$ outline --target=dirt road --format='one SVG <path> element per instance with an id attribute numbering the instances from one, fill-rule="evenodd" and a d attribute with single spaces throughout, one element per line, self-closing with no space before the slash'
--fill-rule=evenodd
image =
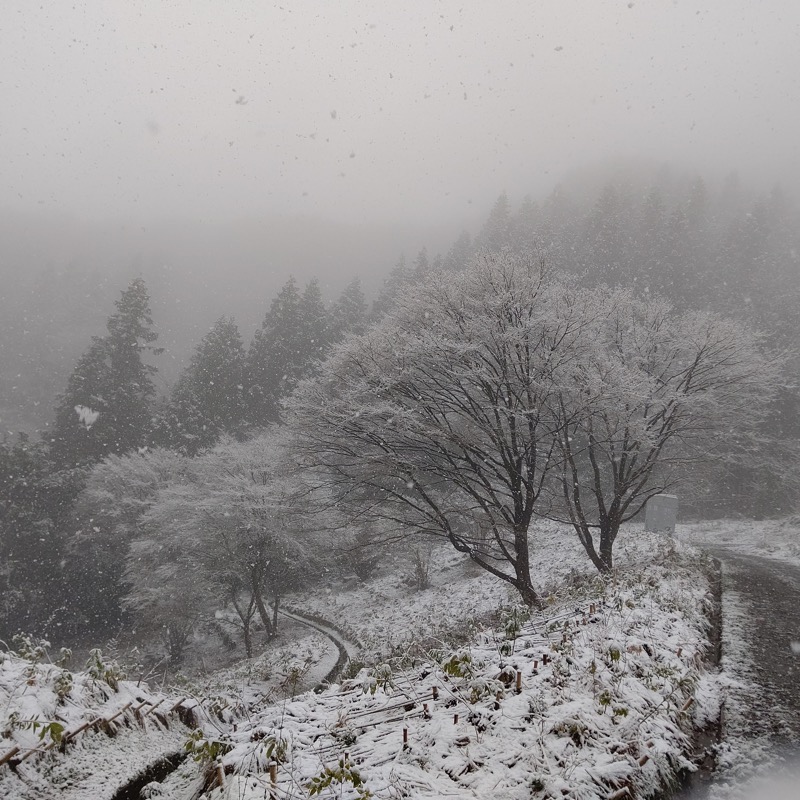
<path id="1" fill-rule="evenodd" d="M 677 797 L 681 800 L 780 800 L 797 797 L 796 788 L 800 772 L 800 568 L 783 562 L 735 552 L 715 544 L 699 545 L 721 560 L 723 569 L 722 638 L 722 675 L 727 684 L 724 702 L 723 740 L 716 773 L 697 775 Z"/>
<path id="2" fill-rule="evenodd" d="M 716 547 L 712 552 L 723 562 L 724 591 L 735 592 L 747 607 L 744 630 L 737 632 L 748 648 L 752 663 L 749 677 L 760 689 L 757 705 L 750 716 L 754 735 L 768 735 L 778 748 L 796 749 L 800 755 L 800 623 L 800 569 L 792 565 L 759 557 L 738 555 Z M 723 626 L 727 623 L 723 614 Z"/>

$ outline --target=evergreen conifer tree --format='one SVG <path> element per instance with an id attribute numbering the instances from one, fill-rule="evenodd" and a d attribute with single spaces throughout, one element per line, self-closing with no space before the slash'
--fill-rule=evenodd
<path id="1" fill-rule="evenodd" d="M 299 375 L 305 376 L 311 366 L 324 358 L 330 345 L 330 325 L 329 316 L 323 300 L 318 281 L 314 279 L 307 284 L 302 296 L 299 309 L 300 337 L 297 369 Z"/>
<path id="2" fill-rule="evenodd" d="M 301 296 L 294 278 L 290 278 L 272 302 L 261 326 L 256 332 L 247 354 L 247 397 L 249 421 L 258 428 L 280 421 L 279 400 L 296 381 L 299 350 L 302 337 L 300 326 L 300 308 Z"/>
<path id="3" fill-rule="evenodd" d="M 349 283 L 331 309 L 330 318 L 331 342 L 339 342 L 349 333 L 361 334 L 366 327 L 367 305 L 361 286 L 360 279 L 356 278 Z"/>
<path id="4" fill-rule="evenodd" d="M 10 641 L 11 636 L 21 630 L 36 630 L 46 636 L 56 632 L 46 627 L 48 621 L 60 624 L 64 619 L 58 600 L 64 596 L 61 580 L 65 546 L 63 524 L 72 507 L 72 503 L 82 483 L 81 471 L 71 470 L 52 474 L 45 447 L 40 444 L 32 444 L 23 433 L 16 443 L 0 442 L 0 639 Z"/>
<path id="5" fill-rule="evenodd" d="M 280 402 L 293 391 L 299 380 L 313 373 L 316 366 L 325 356 L 332 340 L 329 320 L 318 282 L 310 280 L 301 295 L 294 278 L 290 278 L 273 301 L 260 328 L 256 332 L 247 354 L 246 365 L 248 419 L 253 426 L 261 427 L 281 421 Z"/>
<path id="6" fill-rule="evenodd" d="M 478 244 L 480 248 L 490 252 L 496 252 L 507 246 L 511 246 L 511 215 L 510 204 L 507 196 L 504 191 L 496 201 L 478 237 Z"/>
<path id="7" fill-rule="evenodd" d="M 213 446 L 225 432 L 238 438 L 242 436 L 245 426 L 244 379 L 245 352 L 238 328 L 233 318 L 222 317 L 214 325 L 197 347 L 189 365 L 176 384 L 169 400 L 159 419 L 156 438 L 161 444 L 193 456 L 200 450 Z"/>
<path id="8" fill-rule="evenodd" d="M 463 231 L 456 240 L 448 252 L 443 261 L 443 269 L 448 271 L 457 272 L 462 270 L 466 267 L 474 253 L 475 249 L 470 235 L 467 231 Z"/>
<path id="9" fill-rule="evenodd" d="M 57 467 L 73 467 L 95 463 L 111 453 L 122 454 L 147 444 L 151 428 L 151 403 L 155 394 L 153 379 L 156 368 L 143 360 L 143 353 L 159 354 L 161 350 L 152 346 L 156 339 L 146 286 L 141 278 L 134 279 L 115 304 L 117 310 L 107 321 L 107 336 L 94 338 L 89 349 L 79 360 L 58 403 L 51 444 L 51 456 Z"/>

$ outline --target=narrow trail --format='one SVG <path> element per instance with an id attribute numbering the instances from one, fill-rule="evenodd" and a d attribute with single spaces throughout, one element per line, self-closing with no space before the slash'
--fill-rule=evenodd
<path id="1" fill-rule="evenodd" d="M 800 763 L 800 596 L 800 568 L 792 564 L 738 552 L 715 544 L 699 545 L 721 561 L 723 570 L 722 630 L 722 673 L 729 681 L 723 708 L 723 739 L 719 769 L 707 785 L 695 785 L 679 797 L 695 800 L 724 798 L 734 800 L 784 799 L 795 795 L 783 793 L 786 783 L 795 784 Z M 765 783 L 773 779 L 780 783 Z"/>
<path id="2" fill-rule="evenodd" d="M 779 749 L 794 749 L 800 757 L 800 653 L 796 652 L 800 638 L 800 567 L 760 557 L 737 555 L 717 548 L 711 552 L 724 563 L 725 590 L 737 593 L 749 611 L 746 629 L 739 632 L 749 649 L 752 665 L 750 678 L 760 689 L 757 707 L 752 709 L 751 721 L 754 733 L 769 736 Z"/>
<path id="3" fill-rule="evenodd" d="M 339 656 L 335 663 L 325 673 L 318 676 L 317 683 L 329 683 L 335 681 L 349 661 L 355 658 L 360 649 L 357 644 L 346 639 L 342 633 L 330 623 L 317 617 L 313 617 L 297 611 L 281 610 L 280 614 L 294 621 L 312 628 L 326 636 L 333 642 L 337 649 Z"/>
<path id="4" fill-rule="evenodd" d="M 309 616 L 297 611 L 281 610 L 279 613 L 286 618 L 320 632 L 331 640 L 337 648 L 338 656 L 335 660 L 331 659 L 316 666 L 319 673 L 310 676 L 313 682 L 318 684 L 332 682 L 337 679 L 346 665 L 359 651 L 358 645 L 350 641 L 335 627 L 325 620 Z M 179 753 L 166 758 L 161 758 L 142 772 L 133 780 L 118 789 L 111 800 L 138 800 L 143 787 L 153 781 L 160 784 L 170 780 L 170 776 L 177 771 L 185 760 L 186 753 Z M 174 792 L 167 792 L 170 798 L 185 800 L 196 800 L 200 790 L 195 782 L 187 781 L 185 787 Z M 203 784 L 201 779 L 199 786 Z"/>

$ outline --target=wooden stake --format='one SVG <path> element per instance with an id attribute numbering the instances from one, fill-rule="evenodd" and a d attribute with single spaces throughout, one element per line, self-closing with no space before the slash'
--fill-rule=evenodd
<path id="1" fill-rule="evenodd" d="M 432 697 L 434 701 L 438 700 L 439 692 L 438 687 L 433 685 L 432 690 Z"/>
<path id="2" fill-rule="evenodd" d="M 403 729 L 402 737 L 403 741 L 403 749 L 407 748 L 408 744 L 408 730 L 405 726 Z"/>
<path id="3" fill-rule="evenodd" d="M 170 708 L 167 713 L 174 713 L 182 704 L 187 698 L 183 696 L 180 700 L 171 707 Z"/>
<path id="4" fill-rule="evenodd" d="M 453 720 L 454 724 L 458 724 L 459 718 L 459 717 L 458 713 L 455 713 L 454 716 Z"/>
<path id="5" fill-rule="evenodd" d="M 145 712 L 142 714 L 143 718 L 148 716 L 150 714 L 164 702 L 164 698 L 163 698 L 154 704 Z"/>
<path id="6" fill-rule="evenodd" d="M 271 761 L 269 765 L 269 771 L 271 788 L 270 793 L 270 800 L 277 800 L 277 770 L 278 766 L 276 761 Z"/>
<path id="7" fill-rule="evenodd" d="M 129 701 L 107 720 L 109 723 L 113 721 L 118 717 L 123 714 L 129 709 L 132 704 L 133 703 Z"/>
<path id="8" fill-rule="evenodd" d="M 84 723 L 76 729 L 67 733 L 63 734 L 62 738 L 62 742 L 66 743 L 70 741 L 85 730 L 93 725 L 98 722 L 102 718 L 96 718 L 96 719 L 88 721 Z"/>
<path id="9" fill-rule="evenodd" d="M 522 687 L 522 673 L 520 670 L 516 670 L 516 679 L 515 690 L 517 694 L 521 693 Z"/>
<path id="10" fill-rule="evenodd" d="M 20 746 L 15 746 L 1 757 L 0 758 L 0 765 L 1 765 L 11 760 L 20 750 Z"/>

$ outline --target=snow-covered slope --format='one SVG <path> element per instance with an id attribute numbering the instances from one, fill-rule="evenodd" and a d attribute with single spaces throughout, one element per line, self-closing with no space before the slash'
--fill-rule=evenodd
<path id="1" fill-rule="evenodd" d="M 702 724 L 718 710 L 715 682 L 702 669 L 710 594 L 697 564 L 655 549 L 655 540 L 647 536 L 651 563 L 623 571 L 615 580 L 602 581 L 594 577 L 574 581 L 568 598 L 519 626 L 517 611 L 508 610 L 497 627 L 476 635 L 468 646 L 440 649 L 366 670 L 347 683 L 260 711 L 224 738 L 209 730 L 207 739 L 226 749 L 224 789 L 211 789 L 212 797 L 262 798 L 272 790 L 279 797 L 303 797 L 316 788 L 322 797 L 398 797 L 593 798 L 646 796 L 688 764 L 685 755 L 692 724 Z M 393 604 L 372 604 L 373 623 L 382 630 L 389 627 L 383 616 L 395 614 Z M 269 765 L 273 759 L 279 761 L 274 790 Z M 364 609 L 353 608 L 354 619 L 364 619 Z M 408 623 L 419 626 L 419 618 L 412 613 Z"/>
<path id="2" fill-rule="evenodd" d="M 178 711 L 183 697 L 150 691 L 146 685 L 125 680 L 116 664 L 94 650 L 88 669 L 74 672 L 50 662 L 45 643 L 19 640 L 16 645 L 22 657 L 0 652 L 0 763 L 0 797 L 18 800 L 41 800 L 45 798 L 83 799 L 109 797 L 115 790 L 160 758 L 180 752 L 191 728 L 183 724 L 181 717 L 188 721 L 185 711 Z M 186 700 L 183 704 L 187 710 L 195 703 Z"/>
<path id="3" fill-rule="evenodd" d="M 24 800 L 46 797 L 110 800 L 118 788 L 164 756 L 184 751 L 190 736 L 199 765 L 189 759 L 173 778 L 146 790 L 176 800 L 192 797 L 192 783 L 225 773 L 222 788 L 207 782 L 208 796 L 238 798 L 307 797 L 313 789 L 322 797 L 384 797 L 605 798 L 621 792 L 643 797 L 686 764 L 685 753 L 692 724 L 704 722 L 717 711 L 716 683 L 700 666 L 706 645 L 708 586 L 695 551 L 632 526 L 624 531 L 617 546 L 618 573 L 612 579 L 600 580 L 568 529 L 548 524 L 537 531 L 535 571 L 546 609 L 526 620 L 510 589 L 445 549 L 433 553 L 430 590 L 414 591 L 391 569 L 378 579 L 337 593 L 311 592 L 292 598 L 294 606 L 327 619 L 360 646 L 365 670 L 319 694 L 296 695 L 297 686 L 284 687 L 286 699 L 276 702 L 276 689 L 296 662 L 322 666 L 332 645 L 315 634 L 298 641 L 302 654 L 285 642 L 287 674 L 258 659 L 214 677 L 199 693 L 205 707 L 177 692 L 165 695 L 116 676 L 110 663 L 70 675 L 28 647 L 26 659 L 4 654 L 0 670 L 0 710 L 6 738 L 0 739 L 0 757 L 19 747 L 0 771 L 0 796 Z M 270 761 L 278 761 L 275 788 L 270 777 Z"/>

